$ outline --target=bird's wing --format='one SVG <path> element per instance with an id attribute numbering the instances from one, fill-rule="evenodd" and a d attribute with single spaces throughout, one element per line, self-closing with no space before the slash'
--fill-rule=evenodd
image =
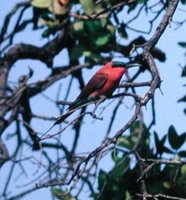
<path id="1" fill-rule="evenodd" d="M 106 82 L 108 79 L 108 75 L 106 74 L 100 73 L 95 74 L 92 78 L 91 78 L 82 91 L 75 101 L 69 106 L 69 110 L 76 108 L 80 104 L 82 103 L 82 100 L 86 102 L 86 100 L 89 96 L 90 95 L 97 90 L 103 87 Z"/>
<path id="2" fill-rule="evenodd" d="M 89 81 L 84 88 L 80 94 L 77 99 L 83 99 L 88 98 L 88 96 L 92 94 L 94 92 L 103 87 L 105 83 L 106 83 L 108 79 L 108 75 L 107 74 L 99 73 L 97 74 L 95 74 Z"/>

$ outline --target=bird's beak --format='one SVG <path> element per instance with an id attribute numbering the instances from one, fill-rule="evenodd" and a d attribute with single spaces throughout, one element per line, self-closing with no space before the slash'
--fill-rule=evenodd
<path id="1" fill-rule="evenodd" d="M 112 66 L 117 67 L 126 67 L 126 63 L 118 61 L 112 61 Z"/>
<path id="2" fill-rule="evenodd" d="M 130 64 L 125 64 L 125 67 L 128 69 L 134 67 L 141 67 L 142 65 L 138 63 L 128 63 Z"/>
<path id="3" fill-rule="evenodd" d="M 141 67 L 141 64 L 137 63 L 128 63 L 128 64 L 123 62 L 117 61 L 112 61 L 112 65 L 115 67 L 121 67 L 129 69 L 129 68 L 136 67 Z"/>

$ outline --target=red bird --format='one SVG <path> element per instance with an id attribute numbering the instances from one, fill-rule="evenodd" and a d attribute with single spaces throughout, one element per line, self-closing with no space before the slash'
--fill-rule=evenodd
<path id="1" fill-rule="evenodd" d="M 63 115 L 58 118 L 54 125 L 58 124 L 62 122 L 70 115 L 75 111 L 77 110 L 77 108 L 89 102 L 94 102 L 101 99 L 104 99 L 111 96 L 115 90 L 118 86 L 121 79 L 124 73 L 126 73 L 127 69 L 131 67 L 133 67 L 137 65 L 139 66 L 139 64 L 126 64 L 122 62 L 110 61 L 105 64 L 102 68 L 98 70 L 95 74 L 89 81 L 75 101 L 69 106 L 69 109 L 67 113 Z"/>

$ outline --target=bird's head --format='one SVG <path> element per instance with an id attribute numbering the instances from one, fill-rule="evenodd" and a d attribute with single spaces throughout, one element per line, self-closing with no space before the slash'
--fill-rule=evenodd
<path id="1" fill-rule="evenodd" d="M 124 68 L 128 69 L 133 67 L 137 67 L 142 66 L 138 63 L 128 63 L 128 64 L 123 62 L 117 61 L 112 61 L 112 68 Z"/>

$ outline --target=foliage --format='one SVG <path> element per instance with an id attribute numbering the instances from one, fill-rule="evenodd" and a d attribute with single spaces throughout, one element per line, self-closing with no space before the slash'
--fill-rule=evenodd
<path id="1" fill-rule="evenodd" d="M 186 151 L 182 151 L 181 148 L 183 144 L 186 140 L 186 135 L 185 133 L 178 135 L 174 127 L 170 126 L 168 133 L 168 141 L 166 135 L 160 140 L 155 132 L 154 137 L 156 144 L 156 148 L 150 148 L 151 144 L 150 139 L 153 134 L 148 131 L 147 127 L 143 124 L 141 129 L 141 125 L 139 121 L 138 121 L 130 127 L 130 135 L 119 138 L 115 147 L 111 155 L 114 166 L 108 173 L 101 169 L 98 174 L 98 192 L 92 192 L 91 196 L 96 200 L 97 199 L 108 200 L 133 199 L 137 198 L 137 194 L 140 194 L 141 188 L 141 181 L 145 181 L 147 186 L 146 190 L 151 194 L 155 195 L 159 193 L 165 194 L 168 196 L 178 196 L 184 198 L 186 194 L 185 188 L 183 187 L 186 183 L 186 165 L 181 166 L 177 165 L 176 162 L 171 165 L 161 165 L 164 164 L 163 155 L 168 153 L 172 155 L 173 161 L 178 161 L 182 158 L 186 158 Z M 60 196 L 65 194 L 59 189 L 55 188 L 52 192 L 56 198 L 62 199 Z M 150 165 L 157 160 L 161 161 L 153 166 L 151 170 L 147 170 Z M 144 156 L 142 157 L 146 159 L 146 162 L 143 162 L 139 155 L 139 154 Z M 66 196 L 65 199 L 67 200 L 75 199 L 70 196 Z M 135 147 L 136 143 L 140 143 L 139 147 Z M 147 161 L 150 157 L 151 161 Z M 147 169 L 146 173 L 143 172 Z M 166 141 L 168 143 L 165 145 Z"/>
<path id="2" fill-rule="evenodd" d="M 163 162 L 162 156 L 167 153 L 171 154 L 173 159 L 176 153 L 177 157 L 173 160 L 178 161 L 182 158 L 186 157 L 179 154 L 182 152 L 181 147 L 186 140 L 185 133 L 178 136 L 173 126 L 169 128 L 168 136 L 171 140 L 169 139 L 170 143 L 165 145 L 165 142 L 168 142 L 165 136 L 161 141 L 158 137 L 156 133 L 154 135 L 156 143 L 156 148 L 150 148 L 150 140 L 152 133 L 150 133 L 145 125 L 143 125 L 143 130 L 141 130 L 139 122 L 136 122 L 130 129 L 130 135 L 120 138 L 112 154 L 112 159 L 114 163 L 114 166 L 111 171 L 107 172 L 100 170 L 98 177 L 98 186 L 99 192 L 95 194 L 95 199 L 100 199 L 104 200 L 109 199 L 113 200 L 126 199 L 136 199 L 138 194 L 140 194 L 141 190 L 141 181 L 145 181 L 147 186 L 146 190 L 153 195 L 161 193 L 165 194 L 169 196 L 178 196 L 183 198 L 186 196 L 186 192 L 183 186 L 186 180 L 185 165 L 181 166 L 175 165 L 166 165 L 162 166 L 161 162 L 153 166 L 151 170 L 146 170 L 150 167 L 151 162 L 143 162 L 137 153 L 132 151 L 137 151 L 133 148 L 138 140 L 139 143 L 139 130 L 142 131 L 140 141 L 141 144 L 139 146 L 137 152 L 141 155 L 147 160 L 150 158 L 153 163 L 153 161 L 162 159 Z M 174 152 L 175 148 L 179 153 Z M 176 142 L 172 144 L 172 139 Z M 181 142 L 179 144 L 180 138 L 182 138 Z M 144 174 L 144 170 L 148 171 Z"/>

